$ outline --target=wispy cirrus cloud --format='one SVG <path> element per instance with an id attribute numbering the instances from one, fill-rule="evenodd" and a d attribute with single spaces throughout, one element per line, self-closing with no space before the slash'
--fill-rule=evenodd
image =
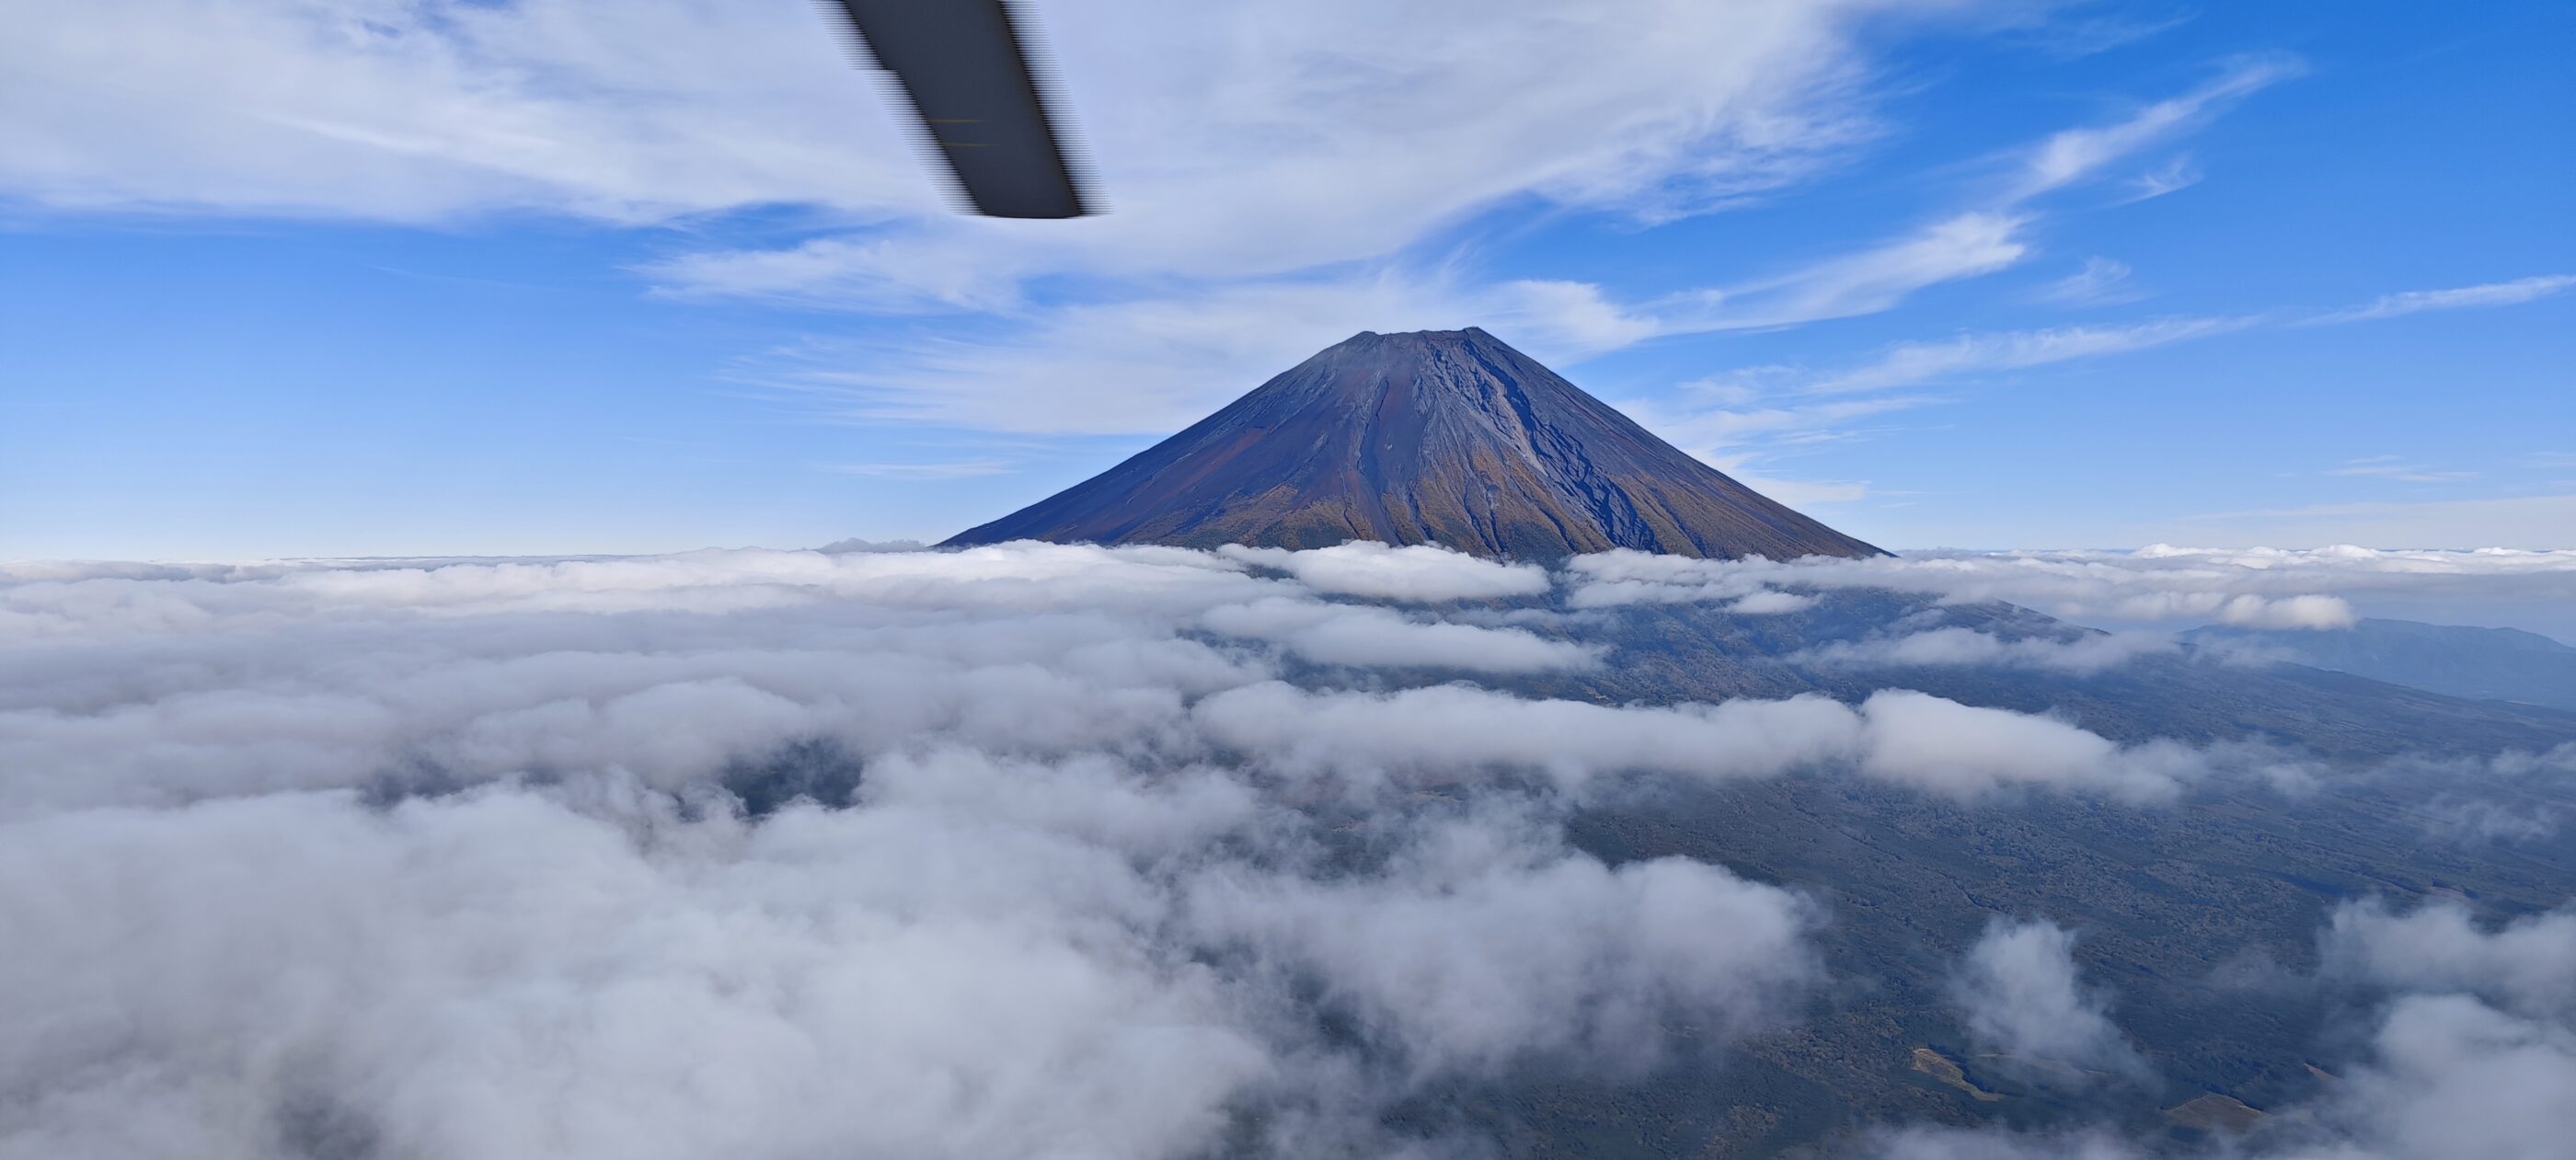
<path id="1" fill-rule="evenodd" d="M 2268 328 L 2364 323 L 2421 311 L 2512 307 L 2548 298 L 2576 284 L 2576 276 L 2552 275 L 2494 284 L 2391 294 L 2365 307 L 2300 314 L 2284 311 L 2232 316 L 2174 316 L 2131 322 L 1961 334 L 1947 339 L 1901 342 L 1886 348 L 1873 359 L 1835 371 L 1771 364 L 1718 373 L 1686 386 L 1677 404 L 1623 402 L 1622 407 L 1667 438 L 1706 457 L 1731 449 L 1725 469 L 1733 472 L 1793 444 L 1854 435 L 1859 422 L 1944 401 L 1929 388 L 1973 378 L 2135 353 Z M 2421 484 L 2469 482 L 2478 473 L 2438 469 L 2394 458 L 2351 461 L 2325 474 L 2348 477 L 2374 477 Z M 2076 275 L 2041 292 L 2071 296 L 2115 295 L 2128 274 L 2125 266 L 2095 258 Z M 1866 483 L 1835 484 L 1820 492 L 1794 480 L 1774 480 L 1768 486 L 1809 498 L 1859 498 Z M 2420 537 L 2381 541 L 2358 535 L 2357 542 L 2422 543 Z M 1818 402 L 1819 397 L 1858 397 Z"/>
<path id="2" fill-rule="evenodd" d="M 2480 477 L 2480 473 L 2472 471 L 2440 470 L 2396 456 L 2376 456 L 2350 460 L 2340 467 L 2326 470 L 2323 474 L 2342 477 L 2374 477 L 2412 483 L 2455 483 L 2472 481 Z"/>
<path id="3" fill-rule="evenodd" d="M 1068 304 L 965 331 L 913 330 L 873 337 L 811 338 L 746 359 L 730 373 L 745 385 L 791 397 L 807 414 L 829 421 L 923 424 L 981 432 L 1040 435 L 1163 433 L 1178 429 L 1321 349 L 1362 330 L 1451 329 L 1478 323 L 1545 359 L 1590 342 L 1596 317 L 1588 304 L 1561 294 L 1503 291 L 1498 302 L 1450 272 L 1375 271 L 1326 277 L 1243 281 L 1211 286 L 1196 294 Z M 1560 329 L 1546 312 L 1497 318 L 1479 305 L 1502 304 L 1543 309 L 1570 303 L 1573 324 Z"/>
<path id="4" fill-rule="evenodd" d="M 2024 237 L 2029 221 L 2023 215 L 1980 211 L 1951 216 L 1879 246 L 1828 259 L 1778 277 L 1678 296 L 1662 304 L 1665 333 L 1774 327 L 1881 312 L 1928 287 L 1996 272 L 2014 265 L 2031 251 Z"/>
<path id="5" fill-rule="evenodd" d="M 2363 306 L 2331 312 L 2302 320 L 2303 325 L 2329 325 L 2390 318 L 2426 312 L 2513 306 L 2553 297 L 2576 287 L 2576 275 L 2547 275 L 2455 288 L 2404 292 L 2386 295 Z"/>
<path id="6" fill-rule="evenodd" d="M 2109 126 L 2062 132 L 2033 147 L 2024 164 L 2033 177 L 1990 206 L 1949 214 L 1885 240 L 1775 272 L 1653 298 L 1624 300 L 1600 284 L 1543 278 L 1482 282 L 1463 264 L 1374 263 L 1324 274 L 1265 277 L 1033 308 L 1018 298 L 1023 281 L 1058 261 L 1037 245 L 983 258 L 972 243 L 942 235 L 825 237 L 784 250 L 687 254 L 648 269 L 675 293 L 843 301 L 864 306 L 987 312 L 979 334 L 813 342 L 752 363 L 744 376 L 806 396 L 830 416 L 1034 434 L 1152 432 L 1181 424 L 1318 348 L 1359 331 L 1483 325 L 1546 360 L 1579 359 L 1659 337 L 1773 329 L 1884 312 L 1926 289 L 2008 270 L 2030 257 L 2034 216 L 2014 203 L 2089 178 L 2134 148 L 2192 130 L 2233 100 L 2295 73 L 2278 61 L 2238 64 L 2217 80 Z M 1852 371 L 1835 390 L 1925 380 L 1980 365 L 2029 366 L 2173 341 L 2230 325 L 2220 320 L 2177 320 L 2139 326 L 1959 340 L 1953 348 L 1892 351 L 1886 366 Z M 1837 412 L 1801 408 L 1719 417 L 1678 434 L 1693 447 L 1714 449 L 1750 429 L 1814 430 Z M 2066 296 L 2111 301 L 2124 268 L 2093 264 Z M 904 288 L 913 270 L 936 281 Z"/>
<path id="7" fill-rule="evenodd" d="M 1769 272 L 1654 297 L 1629 298 L 1594 282 L 1546 279 L 1483 280 L 1463 259 L 1427 264 L 1386 259 L 1320 272 L 1145 285 L 1123 296 L 1116 282 L 1081 300 L 1040 305 L 1021 300 L 1022 286 L 1067 258 L 1019 241 L 986 259 L 980 242 L 947 233 L 854 235 L 815 238 L 784 250 L 686 254 L 647 269 L 675 294 L 755 297 L 956 313 L 960 321 L 883 337 L 815 341 L 748 362 L 742 376 L 804 396 L 826 418 L 920 423 L 1021 434 L 1122 434 L 1171 430 L 1311 352 L 1358 331 L 1482 325 L 1547 361 L 1577 360 L 1661 337 L 1777 329 L 1891 311 L 1926 289 L 1992 275 L 2029 259 L 2038 215 L 2021 204 L 2043 192 L 2094 179 L 2132 151 L 2194 130 L 2241 97 L 2296 74 L 2291 62 L 2238 62 L 2212 82 L 2103 126 L 2066 130 L 2031 146 L 2019 162 L 2025 177 L 1979 206 L 1939 216 L 1892 237 Z M 1832 376 L 1827 391 L 1867 391 L 1991 367 L 2032 366 L 2182 340 L 2236 325 L 2226 320 L 2184 320 L 1962 339 L 1893 350 L 1882 364 Z M 1713 451 L 1754 430 L 1817 431 L 1836 410 L 1776 407 L 1724 416 L 1676 432 L 1690 447 Z M 2120 300 L 2126 268 L 2103 260 L 2056 290 L 2063 302 Z M 1146 271 L 1124 256 L 1081 267 L 1097 275 Z M 1211 274 L 1217 267 L 1167 266 L 1165 272 Z M 1237 276 L 1272 267 L 1233 266 Z"/>
<path id="8" fill-rule="evenodd" d="M 2042 22 L 2020 34 L 2019 39 L 2038 51 L 2060 59 L 2078 59 L 2145 40 L 2189 22 L 2189 14 L 2143 14 L 2097 15 L 2071 19 L 2052 12 L 2059 18 Z"/>
<path id="9" fill-rule="evenodd" d="M 910 212 L 778 246 L 718 248 L 678 255 L 643 271 L 675 293 L 966 312 L 1017 307 L 1026 283 L 1053 276 L 1122 280 L 1276 278 L 1306 275 L 1351 262 L 1382 262 L 1473 215 L 1513 200 L 1669 222 L 1791 184 L 1870 138 L 1873 62 L 1857 35 L 1885 14 L 1841 4 L 1715 8 L 1671 2 L 1615 14 L 1533 4 L 1518 9 L 1427 0 L 1391 6 L 1335 2 L 1167 14 L 1143 8 L 1096 11 L 1052 29 L 1060 70 L 1114 213 L 1072 223 L 997 223 Z M 1440 28 L 1442 50 L 1423 53 L 1417 29 Z M 1108 293 L 1169 292 L 1170 286 L 1122 286 Z"/>
<path id="10" fill-rule="evenodd" d="M 1849 394 L 1910 388 L 1981 373 L 2012 370 L 2130 353 L 2266 327 L 2338 325 L 2371 321 L 2424 311 L 2513 307 L 2550 297 L 2576 284 L 2576 276 L 2551 275 L 2494 284 L 2386 295 L 2369 306 L 2305 314 L 2283 312 L 2221 317 L 2170 317 L 2134 323 L 1965 334 L 1947 340 L 1906 342 L 1889 347 L 1876 359 L 1842 371 L 1802 375 L 1793 368 L 1767 368 L 1718 377 L 1721 382 L 1759 385 L 1764 393 Z M 2356 461 L 2336 474 L 2398 475 L 2372 461 Z"/>
<path id="11" fill-rule="evenodd" d="M 1621 409 L 1665 439 L 1712 460 L 1723 458 L 1718 452 L 1755 443 L 1796 442 L 1849 428 L 1858 421 L 1936 403 L 1941 397 L 1927 394 L 1889 394 L 1870 398 L 1796 402 L 1783 405 L 1697 411 L 1675 408 L 1643 400 L 1622 401 Z"/>
<path id="12" fill-rule="evenodd" d="M 2133 270 L 2127 264 L 2101 256 L 2088 257 L 2077 272 L 2043 285 L 2030 296 L 2037 302 L 2072 307 L 2116 305 L 2136 301 L 2147 295 L 2132 282 Z"/>
<path id="13" fill-rule="evenodd" d="M 995 458 L 946 462 L 906 463 L 845 463 L 824 465 L 823 470 L 839 474 L 889 478 L 936 480 L 972 478 L 1007 474 L 1015 470 L 1015 464 Z"/>
<path id="14" fill-rule="evenodd" d="M 872 422 L 906 422 L 1025 434 L 1120 434 L 1174 430 L 1305 357 L 1362 330 L 1452 329 L 1478 324 L 1547 362 L 1578 359 L 1660 336 L 1778 327 L 1887 310 L 1918 289 L 2005 268 L 2026 253 L 2019 219 L 1969 214 L 1804 268 L 1726 288 L 1625 305 L 1589 283 L 1531 280 L 1480 282 L 1455 264 L 1422 269 L 1380 266 L 1322 276 L 1226 282 L 1186 294 L 1075 303 L 1022 313 L 989 324 L 981 334 L 910 331 L 873 339 L 813 339 L 746 360 L 733 374 L 743 382 L 801 397 L 820 415 Z"/>
<path id="15" fill-rule="evenodd" d="M 2220 76 L 2188 92 L 2146 106 L 2128 117 L 2107 125 L 2065 130 L 2050 136 L 2027 155 L 2011 195 L 2017 200 L 2060 189 L 2091 178 L 2110 165 L 2203 124 L 2233 102 L 2302 73 L 2305 67 L 2293 58 L 2277 57 L 2239 61 L 2226 68 Z"/>
<path id="16" fill-rule="evenodd" d="M 0 189 L 64 208 L 429 221 L 532 211 L 632 224 L 784 204 L 814 206 L 869 227 L 850 236 L 968 248 L 986 258 L 1030 250 L 1057 268 L 1263 274 L 1384 252 L 1496 199 L 1533 195 L 1566 205 L 1670 214 L 1785 181 L 1864 135 L 1870 63 L 1857 38 L 1886 5 L 1768 3 L 1741 10 L 1671 2 L 1615 14 L 1418 0 L 1405 4 L 1264 4 L 1178 15 L 1125 0 L 1042 27 L 1116 216 L 1067 228 L 953 220 L 913 162 L 874 78 L 854 72 L 827 24 L 805 7 L 740 10 L 664 1 L 626 7 L 613 21 L 565 0 L 504 4 L 366 2 L 327 8 L 270 0 L 212 10 L 170 0 L 112 0 L 34 14 L 0 50 L 0 73 L 62 112 L 0 127 Z M 883 267 L 891 250 L 813 249 L 803 277 L 830 279 L 834 262 Z M 1425 53 L 1411 30 L 1442 29 L 1442 51 Z M 884 278 L 944 280 L 940 271 L 885 269 Z"/>
<path id="17" fill-rule="evenodd" d="M 2184 155 L 2175 158 L 2166 164 L 2129 180 L 2126 184 L 2129 194 L 2122 200 L 2123 204 L 2145 201 L 2171 194 L 2198 184 L 2205 175 L 2191 157 Z"/>
<path id="18" fill-rule="evenodd" d="M 2171 318 L 2124 326 L 2091 326 L 1966 335 L 1944 342 L 1903 344 L 1891 349 L 1875 362 L 1806 383 L 1801 389 L 1811 393 L 1838 394 L 1898 389 L 1972 373 L 2020 369 L 2155 348 L 2245 329 L 2258 320 L 2243 318 Z"/>

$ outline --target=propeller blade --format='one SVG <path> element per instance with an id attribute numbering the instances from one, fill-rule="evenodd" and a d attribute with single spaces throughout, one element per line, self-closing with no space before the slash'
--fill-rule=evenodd
<path id="1" fill-rule="evenodd" d="M 1069 218 L 1095 212 L 1066 150 L 1066 137 L 1051 118 L 1038 70 L 1007 0 L 825 0 L 824 7 L 842 18 L 865 62 L 892 74 L 910 102 L 929 150 L 936 153 L 974 213 L 1003 218 Z"/>

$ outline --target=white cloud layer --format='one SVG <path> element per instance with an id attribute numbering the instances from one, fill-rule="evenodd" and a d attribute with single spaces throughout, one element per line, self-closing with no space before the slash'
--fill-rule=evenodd
<path id="1" fill-rule="evenodd" d="M 1453 669 L 1489 673 L 1519 673 L 1590 668 L 1599 663 L 1603 648 L 1541 638 L 1527 630 L 1414 620 L 1391 610 L 1267 597 L 1249 604 L 1223 606 L 1209 611 L 1199 622 L 1210 631 L 1227 636 L 1271 641 L 1303 659 L 1323 664 L 1367 667 Z"/>
<path id="2" fill-rule="evenodd" d="M 1539 595 L 1548 592 L 1552 583 L 1545 569 L 1533 564 L 1513 564 L 1483 559 L 1429 545 L 1392 546 L 1368 541 L 1355 542 L 1304 551 L 1227 545 L 1217 550 L 1225 558 L 1284 571 L 1302 584 L 1326 593 L 1414 603 L 1429 603 Z"/>
<path id="3" fill-rule="evenodd" d="M 1607 706 L 1575 701 L 1532 701 L 1458 684 L 1385 693 L 1307 691 L 1276 681 L 1221 692 L 1199 702 L 1193 714 L 1208 736 L 1220 745 L 1311 774 L 1416 782 L 1449 780 L 1468 770 L 1501 769 L 1541 774 L 1577 792 L 1593 777 L 1641 770 L 1714 781 L 1775 776 L 1802 768 L 1849 765 L 1867 776 L 1964 799 L 2021 787 L 2059 788 L 2133 801 L 2168 800 L 2203 767 L 2199 754 L 2165 743 L 2123 748 L 2093 733 L 2050 718 L 1971 706 L 1908 690 L 1879 690 L 1855 708 L 1818 696 L 1669 707 Z"/>
<path id="4" fill-rule="evenodd" d="M 2199 771 L 2202 755 L 2161 744 L 2122 747 L 2067 723 L 1886 689 L 1852 706 L 1817 697 L 1658 708 L 1530 699 L 1461 684 L 1400 688 L 1403 680 L 1597 665 L 1601 647 L 1536 631 L 1472 602 L 1555 591 L 1547 573 L 1410 549 L 1274 554 L 1016 544 L 959 551 L 713 551 L 654 558 L 173 564 L 15 563 L 0 570 L 0 967 L 0 1154 L 802 1156 L 826 1146 L 902 1156 L 1182 1156 L 1243 1136 L 1279 1154 L 1392 1150 L 1377 1113 L 1412 1091 L 1536 1064 L 1629 1075 L 1657 1060 L 1668 1034 L 1714 1044 L 1781 1020 L 1817 973 L 1810 902 L 1711 865 L 1668 858 L 1610 867 L 1567 846 L 1561 822 L 1599 776 L 1858 776 L 1970 801 L 2021 789 L 2162 802 Z M 1338 666 L 1354 689 L 1299 689 L 1280 680 L 1300 664 Z"/>
<path id="5" fill-rule="evenodd" d="M 1860 666 L 1998 666 L 2035 668 L 2080 673 L 2098 672 L 2141 656 L 2176 654 L 2180 648 L 2170 636 L 2141 632 L 2088 634 L 2061 641 L 2042 637 L 2007 638 L 1973 629 L 1952 626 L 1904 634 L 1828 644 L 1804 651 L 1801 658 L 1824 664 Z"/>
<path id="6" fill-rule="evenodd" d="M 2576 549 L 2382 550 L 2344 545 L 2310 550 L 2185 548 L 2157 544 L 2133 551 L 1910 552 L 1898 558 L 1708 561 L 1617 551 L 1578 558 L 1569 564 L 1570 602 L 1583 608 L 1639 603 L 1733 600 L 1764 586 L 1823 589 L 1884 588 L 1931 595 L 1952 603 L 2005 601 L 2076 621 L 2168 625 L 2216 622 L 2248 627 L 2329 630 L 2347 627 L 2362 613 L 2413 614 L 2443 621 L 2507 623 L 2525 613 L 2576 603 Z"/>

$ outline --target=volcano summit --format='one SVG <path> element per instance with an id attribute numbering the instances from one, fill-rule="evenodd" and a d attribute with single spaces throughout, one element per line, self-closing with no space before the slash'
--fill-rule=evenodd
<path id="1" fill-rule="evenodd" d="M 1309 549 L 1355 540 L 1441 545 L 1480 556 L 1546 559 L 1619 547 L 1696 557 L 1857 557 L 1884 554 L 1759 494 L 1674 447 L 1522 353 L 1473 327 L 1464 330 L 1358 335 L 1319 353 L 1182 432 L 1079 485 L 945 542 L 950 547 L 1026 539 L 1061 542 L 1148 543 L 1208 548 L 1227 543 Z"/>

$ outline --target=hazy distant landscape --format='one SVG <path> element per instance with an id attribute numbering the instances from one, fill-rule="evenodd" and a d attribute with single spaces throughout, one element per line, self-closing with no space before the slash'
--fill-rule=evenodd
<path id="1" fill-rule="evenodd" d="M 2186 633 L 2183 639 L 2229 658 L 2249 663 L 2282 662 L 2348 673 L 2467 698 L 2505 700 L 2576 712 L 2576 648 L 2549 637 L 2516 629 L 2437 625 L 2401 620 L 2367 619 L 2336 633 L 2291 633 L 2213 626 Z"/>

